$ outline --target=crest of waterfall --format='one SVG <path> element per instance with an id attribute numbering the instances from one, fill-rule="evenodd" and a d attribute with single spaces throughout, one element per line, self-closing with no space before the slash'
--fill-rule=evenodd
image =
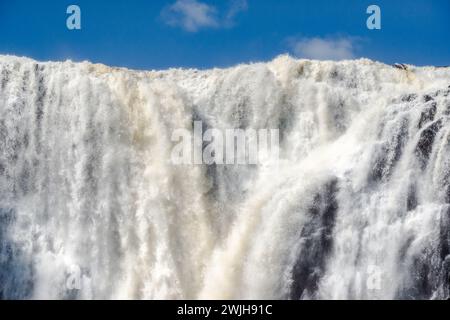
<path id="1" fill-rule="evenodd" d="M 213 70 L 132 71 L 82 62 L 42 63 L 24 58 L 0 56 L 0 298 L 107 299 L 444 299 L 449 297 L 450 249 L 450 68 L 416 67 L 397 68 L 365 59 L 337 62 L 298 60 L 282 55 L 273 61 Z M 254 165 L 173 165 L 170 161 L 172 131 L 183 127 L 192 131 L 193 121 L 200 121 L 208 128 L 280 129 L 280 161 Z"/>

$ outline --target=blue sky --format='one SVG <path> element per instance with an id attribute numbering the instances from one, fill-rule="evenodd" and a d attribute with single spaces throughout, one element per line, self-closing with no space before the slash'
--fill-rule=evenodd
<path id="1" fill-rule="evenodd" d="M 0 0 L 0 54 L 11 54 L 30 57 L 40 60 L 86 60 L 137 69 L 162 69 L 172 67 L 195 67 L 199 68 L 222 67 L 244 62 L 269 60 L 280 54 L 287 53 L 299 57 L 326 59 L 336 59 L 365 57 L 388 63 L 398 62 L 420 65 L 450 65 L 450 0 L 333 0 L 296 1 L 282 0 L 127 0 L 42 0 L 38 1 L 20 0 Z M 81 30 L 68 30 L 66 26 L 67 7 L 73 3 L 81 8 Z M 381 8 L 381 30 L 370 30 L 366 27 L 367 7 L 374 3 Z"/>

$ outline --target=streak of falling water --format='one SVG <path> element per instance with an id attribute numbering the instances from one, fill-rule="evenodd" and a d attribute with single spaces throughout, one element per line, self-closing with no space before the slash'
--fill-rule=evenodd
<path id="1" fill-rule="evenodd" d="M 340 299 L 443 299 L 449 297 L 450 249 L 450 70 L 446 68 L 418 68 L 410 66 L 407 71 L 367 60 L 332 62 L 296 60 L 284 55 L 270 62 L 207 71 L 181 70 L 139 72 L 85 63 L 40 63 L 24 58 L 0 56 L 0 298 L 106 299 L 125 298 L 151 299 L 210 298 Z M 235 165 L 171 165 L 172 131 L 181 128 L 192 130 L 193 121 L 200 120 L 209 128 L 280 128 L 280 161 L 257 166 Z"/>

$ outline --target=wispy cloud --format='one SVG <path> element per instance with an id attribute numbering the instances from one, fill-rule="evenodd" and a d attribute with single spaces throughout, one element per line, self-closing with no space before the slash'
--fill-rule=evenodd
<path id="1" fill-rule="evenodd" d="M 290 41 L 291 48 L 295 56 L 301 58 L 323 60 L 342 60 L 355 58 L 356 43 L 357 39 L 352 37 L 324 38 L 315 37 L 313 38 L 303 38 Z"/>
<path id="2" fill-rule="evenodd" d="M 164 8 L 161 14 L 166 24 L 175 27 L 180 27 L 190 32 L 197 32 L 200 28 L 211 27 L 217 27 L 219 24 L 217 18 L 217 13 L 215 7 L 193 0 L 178 0 L 173 4 Z"/>
<path id="3" fill-rule="evenodd" d="M 230 4 L 227 12 L 224 19 L 224 26 L 229 27 L 231 27 L 235 25 L 235 19 L 238 14 L 247 10 L 248 9 L 248 5 L 247 0 L 229 0 Z"/>
<path id="4" fill-rule="evenodd" d="M 161 16 L 166 24 L 173 27 L 178 27 L 190 32 L 196 32 L 201 29 L 210 28 L 226 28 L 234 26 L 236 16 L 241 12 L 247 10 L 248 5 L 246 0 L 229 0 L 227 9 L 224 13 L 220 14 L 218 9 L 214 6 L 197 0 L 177 0 L 176 2 L 164 8 L 161 13 Z"/>

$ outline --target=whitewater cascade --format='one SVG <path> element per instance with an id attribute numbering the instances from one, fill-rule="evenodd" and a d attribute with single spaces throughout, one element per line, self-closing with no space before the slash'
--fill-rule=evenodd
<path id="1" fill-rule="evenodd" d="M 283 55 L 268 63 L 257 63 L 225 69 L 202 70 L 133 71 L 83 62 L 41 63 L 25 58 L 0 56 L 0 298 L 50 299 L 444 299 L 449 297 L 450 243 L 450 68 L 402 66 L 394 67 L 364 59 L 338 62 L 298 60 Z M 200 120 L 209 128 L 280 128 L 279 161 L 255 165 L 173 165 L 170 161 L 172 131 L 181 127 L 192 131 L 193 122 Z"/>

